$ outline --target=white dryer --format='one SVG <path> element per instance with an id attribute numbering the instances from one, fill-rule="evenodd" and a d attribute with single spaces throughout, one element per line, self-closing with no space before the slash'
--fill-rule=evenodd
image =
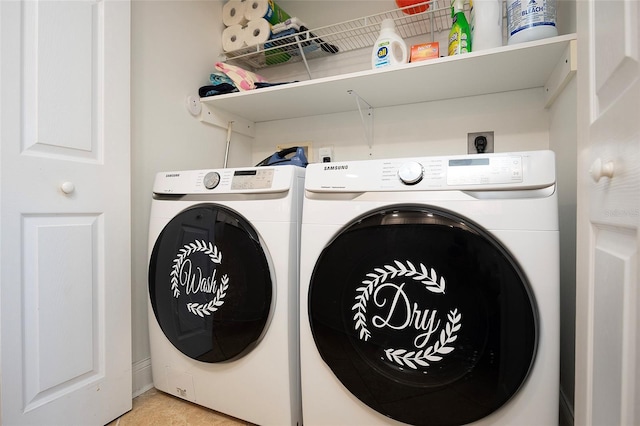
<path id="1" fill-rule="evenodd" d="M 266 167 L 165 172 L 156 174 L 150 218 L 149 245 L 149 320 L 152 370 L 154 384 L 157 389 L 232 416 L 262 425 L 301 425 L 301 412 L 299 366 L 299 294 L 298 279 L 300 223 L 305 169 L 293 166 Z"/>
<path id="2" fill-rule="evenodd" d="M 559 388 L 559 247 L 554 154 L 548 151 L 463 156 L 431 157 L 312 164 L 307 168 L 303 214 L 301 258 L 301 369 L 304 426 L 324 425 L 548 425 L 557 424 Z"/>

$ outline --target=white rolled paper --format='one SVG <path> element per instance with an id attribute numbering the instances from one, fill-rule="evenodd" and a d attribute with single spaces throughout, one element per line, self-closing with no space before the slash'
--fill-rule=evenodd
<path id="1" fill-rule="evenodd" d="M 249 21 L 256 19 L 263 18 L 269 21 L 273 25 L 285 21 L 291 17 L 272 0 L 246 0 L 245 12 L 244 13 L 245 18 Z"/>
<path id="2" fill-rule="evenodd" d="M 244 32 L 244 40 L 247 46 L 251 46 L 264 43 L 268 41 L 271 35 L 271 26 L 269 22 L 265 19 L 260 18 L 260 19 L 251 20 L 243 30 Z"/>
<path id="3" fill-rule="evenodd" d="M 273 13 L 270 5 L 268 0 L 246 0 L 246 6 L 244 10 L 244 17 L 249 21 L 261 18 L 269 17 Z"/>
<path id="4" fill-rule="evenodd" d="M 241 48 L 245 46 L 245 31 L 241 25 L 234 25 L 229 27 L 228 27 L 223 30 L 222 37 L 222 47 L 225 52 L 236 50 Z"/>
<path id="5" fill-rule="evenodd" d="M 245 12 L 247 4 L 247 0 L 229 0 L 223 7 L 222 15 L 223 23 L 228 27 L 235 25 L 240 25 L 242 26 L 246 24 L 248 20 L 245 17 Z"/>

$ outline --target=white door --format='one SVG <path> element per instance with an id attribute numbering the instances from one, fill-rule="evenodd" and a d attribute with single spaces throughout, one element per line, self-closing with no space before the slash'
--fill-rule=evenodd
<path id="1" fill-rule="evenodd" d="M 129 108 L 130 3 L 125 0 L 26 0 L 1 0 L 0 5 L 0 219 L 1 254 L 0 275 L 1 379 L 1 424 L 6 425 L 103 425 L 131 408 L 130 253 L 130 153 Z"/>
<path id="2" fill-rule="evenodd" d="M 578 165 L 577 290 L 575 425 L 640 425 L 640 192 L 640 49 L 639 45 L 640 3 L 636 0 L 578 0 L 578 115 L 579 119 L 578 140 L 579 161 Z"/>

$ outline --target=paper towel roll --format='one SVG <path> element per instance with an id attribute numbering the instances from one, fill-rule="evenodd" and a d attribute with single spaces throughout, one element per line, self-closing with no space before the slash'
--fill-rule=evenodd
<path id="1" fill-rule="evenodd" d="M 243 26 L 247 23 L 247 19 L 245 17 L 245 11 L 247 4 L 247 0 L 229 0 L 223 7 L 222 16 L 223 22 L 227 27 L 235 25 L 239 25 Z"/>
<path id="2" fill-rule="evenodd" d="M 473 0 L 470 16 L 470 23 L 472 42 L 472 51 L 478 51 L 491 48 L 498 47 L 503 45 L 502 15 L 502 4 L 501 0 Z"/>
<path id="3" fill-rule="evenodd" d="M 258 19 L 250 20 L 246 27 L 245 26 L 243 30 L 244 34 L 244 41 L 247 46 L 251 46 L 265 43 L 270 38 L 271 34 L 271 25 L 266 19 L 260 18 Z"/>
<path id="4" fill-rule="evenodd" d="M 265 19 L 274 25 L 278 23 L 283 22 L 291 17 L 285 12 L 272 0 L 246 0 L 245 12 L 244 15 L 247 20 L 250 21 L 261 18 Z"/>
<path id="5" fill-rule="evenodd" d="M 238 24 L 239 25 L 233 25 L 228 27 L 223 30 L 222 37 L 222 47 L 225 52 L 236 50 L 241 48 L 245 46 L 245 32 L 242 26 Z"/>

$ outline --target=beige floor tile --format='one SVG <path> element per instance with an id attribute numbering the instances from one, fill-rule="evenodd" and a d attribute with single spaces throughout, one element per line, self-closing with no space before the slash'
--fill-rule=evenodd
<path id="1" fill-rule="evenodd" d="M 240 420 L 164 393 L 154 388 L 133 399 L 132 410 L 112 422 L 108 426 L 202 426 L 206 425 L 221 426 L 248 426 L 252 424 Z"/>

